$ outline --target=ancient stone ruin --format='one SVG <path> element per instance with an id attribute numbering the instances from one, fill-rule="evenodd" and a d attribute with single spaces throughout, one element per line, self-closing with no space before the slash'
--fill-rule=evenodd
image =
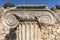
<path id="1" fill-rule="evenodd" d="M 18 7 L 11 8 L 7 10 L 3 13 L 2 12 L 2 16 L 0 24 L 0 40 L 60 40 L 60 19 L 59 14 L 55 14 L 57 13 L 53 11 L 46 7 L 47 6 L 41 5 L 22 5 L 20 6 L 16 6 Z"/>

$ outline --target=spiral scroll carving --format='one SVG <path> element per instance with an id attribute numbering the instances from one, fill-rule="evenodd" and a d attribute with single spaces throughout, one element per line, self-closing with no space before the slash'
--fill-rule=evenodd
<path id="1" fill-rule="evenodd" d="M 8 14 L 10 13 L 4 15 L 4 22 L 9 26 L 11 27 L 9 28 L 15 28 L 17 26 L 18 22 L 18 21 L 14 15 L 12 14 Z"/>
<path id="2" fill-rule="evenodd" d="M 55 19 L 53 15 L 49 14 L 41 14 L 38 19 L 39 23 L 41 23 L 47 25 L 51 25 L 55 23 Z"/>

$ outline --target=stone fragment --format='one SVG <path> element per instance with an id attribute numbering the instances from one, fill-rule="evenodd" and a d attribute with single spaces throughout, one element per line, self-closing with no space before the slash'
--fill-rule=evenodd
<path id="1" fill-rule="evenodd" d="M 57 33 L 59 33 L 60 35 L 60 29 L 57 29 Z"/>

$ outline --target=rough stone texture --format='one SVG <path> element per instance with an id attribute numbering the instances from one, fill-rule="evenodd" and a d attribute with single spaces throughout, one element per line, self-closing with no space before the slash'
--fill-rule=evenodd
<path id="1" fill-rule="evenodd" d="M 60 40 L 60 23 L 58 24 L 56 24 L 52 26 L 44 27 L 41 29 L 42 35 L 41 33 L 41 37 L 43 40 L 47 39 L 45 40 Z"/>
<path id="2" fill-rule="evenodd" d="M 3 24 L 1 18 L 0 19 L 0 40 L 5 40 L 6 33 L 7 35 L 9 33 L 9 29 L 5 26 Z"/>
<path id="3" fill-rule="evenodd" d="M 41 26 L 41 30 L 40 28 L 41 32 L 40 30 L 41 36 L 41 40 L 60 40 L 60 22 L 59 24 L 55 24 L 52 26 Z M 1 29 L 0 27 L 0 40 L 6 40 L 4 39 L 8 40 L 6 38 L 6 34 L 9 34 L 9 29 L 7 27 L 3 27 L 2 23 L 1 25 L 0 23 L 1 27 L 0 25 Z M 10 37 L 11 37 L 11 36 L 10 35 Z"/>
<path id="4" fill-rule="evenodd" d="M 3 25 L 2 20 L 0 19 L 0 40 L 60 40 L 60 23 L 55 23 L 55 24 L 48 26 L 47 25 L 46 26 L 40 25 L 39 24 L 33 23 L 32 22 L 28 22 L 26 21 L 26 22 L 22 22 L 18 24 L 18 26 L 16 28 L 10 29 L 10 28 L 4 25 Z M 32 11 L 19 11 L 19 13 L 17 13 L 17 14 L 20 17 L 20 16 L 22 17 L 23 16 L 23 17 L 27 17 L 27 16 L 33 17 L 33 16 L 36 16 L 37 14 L 38 13 L 38 15 L 40 15 L 40 11 L 38 12 L 38 11 L 35 11 L 35 12 Z M 48 12 L 43 12 L 41 11 L 41 15 L 43 13 L 44 14 L 44 13 L 50 14 Z M 50 19 L 49 20 L 47 19 L 48 21 L 45 20 L 47 22 L 49 23 L 48 21 L 50 21 L 51 24 L 51 20 Z M 31 13 L 37 13 L 35 15 Z M 45 18 L 43 19 L 42 20 L 44 21 Z M 16 12 L 14 12 L 16 14 Z M 27 14 L 25 14 L 26 12 Z M 13 13 L 13 10 L 12 13 Z M 21 16 L 20 13 L 21 13 Z M 29 13 L 29 15 L 28 14 Z M 52 16 L 52 17 L 54 17 Z M 41 26 L 39 27 L 39 26 Z M 42 27 L 40 28 L 40 27 Z M 24 13 L 24 14 L 23 13 Z M 27 16 L 26 15 L 27 15 Z M 47 17 L 48 18 L 48 17 Z M 29 18 L 28 18 L 29 19 Z M 24 19 L 25 20 L 25 19 Z"/>

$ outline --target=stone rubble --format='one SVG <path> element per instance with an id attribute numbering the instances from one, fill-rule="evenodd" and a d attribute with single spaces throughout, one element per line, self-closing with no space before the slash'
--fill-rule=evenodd
<path id="1" fill-rule="evenodd" d="M 42 27 L 40 28 L 42 28 L 41 31 L 41 39 L 44 40 L 60 40 L 60 24 L 55 24 L 54 26 Z"/>

